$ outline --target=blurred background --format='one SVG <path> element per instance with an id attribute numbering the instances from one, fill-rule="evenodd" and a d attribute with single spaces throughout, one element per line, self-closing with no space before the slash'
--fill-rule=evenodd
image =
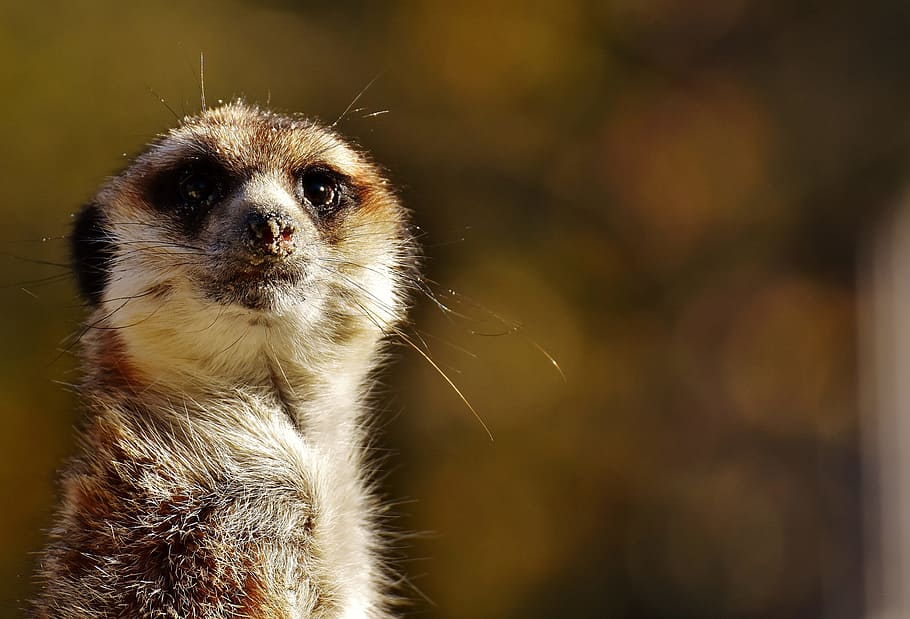
<path id="1" fill-rule="evenodd" d="M 33 561 L 50 521 L 56 472 L 73 449 L 72 428 L 80 416 L 66 385 L 79 379 L 66 342 L 83 314 L 64 264 L 70 214 L 150 139 L 200 108 L 199 54 L 204 51 L 207 103 L 238 97 L 331 122 L 372 82 L 338 126 L 383 162 L 419 227 L 434 291 L 458 316 L 418 298 L 413 329 L 491 429 L 494 442 L 455 393 L 421 356 L 402 346 L 380 393 L 387 495 L 397 503 L 395 528 L 413 533 L 398 550 L 410 615 L 424 617 L 781 618 L 907 617 L 887 604 L 891 563 L 891 502 L 901 503 L 893 460 L 879 439 L 892 434 L 878 389 L 900 389 L 900 374 L 881 387 L 881 352 L 907 305 L 890 306 L 889 223 L 899 214 L 910 154 L 910 6 L 905 2 L 760 2 L 756 0 L 643 0 L 523 2 L 301 2 L 23 3 L 0 1 L 0 312 L 0 616 L 19 617 L 31 592 Z"/>

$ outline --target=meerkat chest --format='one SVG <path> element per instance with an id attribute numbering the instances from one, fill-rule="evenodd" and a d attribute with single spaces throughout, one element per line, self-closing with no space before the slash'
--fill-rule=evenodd
<path id="1" fill-rule="evenodd" d="M 344 592 L 360 564 L 365 566 L 362 543 L 353 544 L 359 524 L 351 521 L 346 537 L 336 538 L 331 529 L 348 518 L 354 505 L 340 505 L 335 490 L 344 483 L 347 502 L 361 493 L 352 480 L 342 481 L 322 463 L 323 456 L 304 442 L 286 422 L 252 421 L 247 409 L 244 423 L 231 428 L 208 419 L 141 420 L 117 410 L 107 410 L 92 423 L 86 436 L 95 453 L 63 481 L 70 506 L 66 538 L 80 560 L 67 571 L 82 574 L 80 581 L 93 581 L 92 592 L 99 606 L 126 608 L 139 617 L 163 610 L 176 617 L 207 617 L 250 616 L 310 617 L 322 606 L 344 607 L 355 594 Z M 162 422 L 171 430 L 165 436 L 154 429 Z M 112 586 L 119 581 L 133 583 L 127 588 Z"/>

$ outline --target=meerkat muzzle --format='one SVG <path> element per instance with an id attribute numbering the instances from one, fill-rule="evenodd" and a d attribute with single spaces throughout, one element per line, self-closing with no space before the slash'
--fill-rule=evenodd
<path id="1" fill-rule="evenodd" d="M 245 243 L 252 255 L 257 258 L 285 258 L 296 251 L 297 226 L 290 216 L 279 212 L 262 212 L 258 210 L 251 210 L 246 218 Z"/>

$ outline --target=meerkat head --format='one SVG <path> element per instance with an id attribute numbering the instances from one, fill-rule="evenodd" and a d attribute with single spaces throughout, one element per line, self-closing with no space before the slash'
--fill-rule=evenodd
<path id="1" fill-rule="evenodd" d="M 106 342 L 109 357 L 116 348 L 119 361 L 141 366 L 161 364 L 193 374 L 201 365 L 216 373 L 231 369 L 249 373 L 248 365 L 269 351 L 305 361 L 344 350 L 347 342 L 355 349 L 376 341 L 401 318 L 406 274 L 412 260 L 405 213 L 376 166 L 332 131 L 302 119 L 274 113 L 237 102 L 202 112 L 158 139 L 124 171 L 107 182 L 77 217 L 72 240 L 73 260 L 80 290 L 94 311 L 86 338 Z"/>

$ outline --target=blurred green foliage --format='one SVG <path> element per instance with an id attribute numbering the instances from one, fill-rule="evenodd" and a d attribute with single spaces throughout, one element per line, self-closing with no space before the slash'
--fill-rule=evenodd
<path id="1" fill-rule="evenodd" d="M 454 319 L 423 298 L 414 311 L 414 329 L 493 430 L 493 444 L 456 395 L 421 357 L 403 347 L 379 398 L 387 409 L 383 445 L 393 448 L 386 485 L 403 531 L 424 532 L 401 543 L 404 590 L 419 617 L 856 618 L 862 610 L 862 560 L 856 379 L 855 262 L 858 244 L 903 179 L 908 143 L 910 8 L 903 2 L 764 3 L 756 0 L 500 2 L 305 3 L 307 2 L 0 3 L 0 179 L 2 188 L 0 366 L 0 493 L 0 616 L 19 616 L 31 589 L 32 560 L 50 520 L 55 472 L 69 452 L 78 411 L 65 383 L 78 381 L 66 339 L 82 315 L 64 265 L 69 214 L 148 140 L 200 106 L 198 56 L 205 52 L 208 103 L 237 97 L 334 121 L 363 87 L 377 78 L 339 125 L 385 164 L 421 230 L 428 272 L 441 299 L 463 315 Z M 565 382 L 540 348 L 557 358 Z"/>

